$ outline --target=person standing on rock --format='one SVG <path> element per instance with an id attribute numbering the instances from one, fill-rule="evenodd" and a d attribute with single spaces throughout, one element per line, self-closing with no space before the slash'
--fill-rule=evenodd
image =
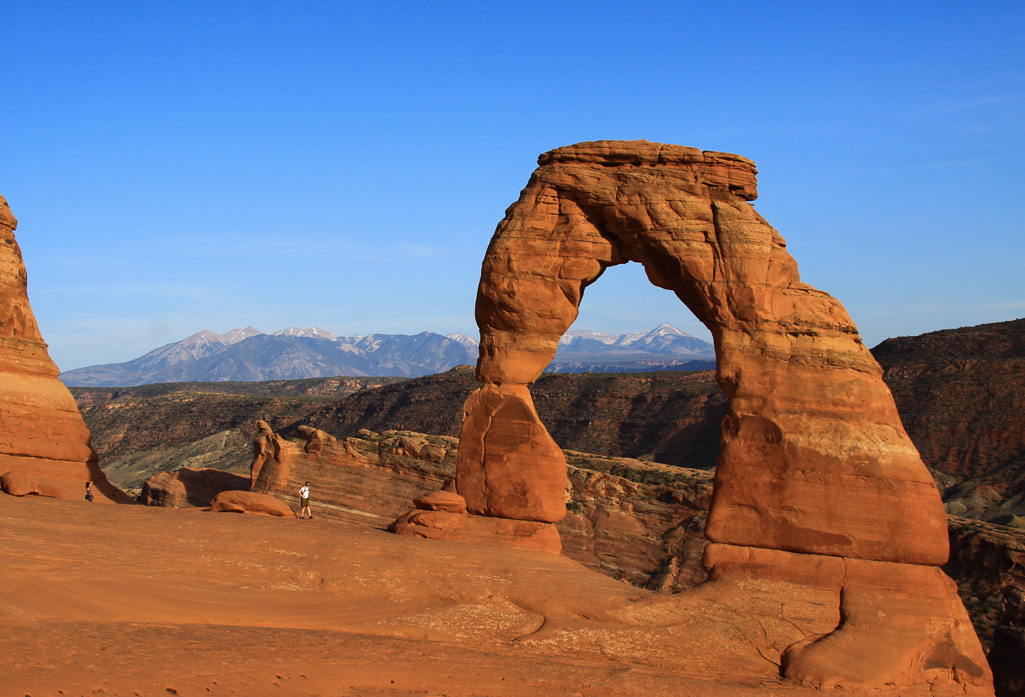
<path id="1" fill-rule="evenodd" d="M 309 504 L 310 489 L 308 481 L 299 489 L 300 497 L 300 519 L 303 519 L 305 513 L 309 512 L 309 518 L 312 519 L 313 517 Z"/>
<path id="2" fill-rule="evenodd" d="M 87 481 L 85 485 L 85 499 L 89 502 L 93 502 L 94 498 L 91 487 L 92 483 L 91 481 Z"/>

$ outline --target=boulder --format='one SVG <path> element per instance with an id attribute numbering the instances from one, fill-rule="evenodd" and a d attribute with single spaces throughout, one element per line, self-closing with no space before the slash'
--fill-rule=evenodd
<path id="1" fill-rule="evenodd" d="M 198 507 L 208 507 L 216 494 L 226 491 L 248 490 L 250 485 L 249 478 L 212 468 L 197 469 L 189 468 L 181 468 L 173 472 L 160 472 L 145 481 L 138 501 L 146 505 L 178 508 L 191 506 Z"/>
<path id="2" fill-rule="evenodd" d="M 249 491 L 225 491 L 215 496 L 210 505 L 210 510 L 216 512 L 252 513 L 280 517 L 294 517 L 295 513 L 288 504 L 272 496 Z"/>
<path id="3" fill-rule="evenodd" d="M 63 492 L 60 488 L 50 485 L 39 483 L 23 471 L 9 471 L 0 476 L 0 489 L 9 495 L 16 496 L 37 495 L 50 498 L 64 498 Z"/>
<path id="4" fill-rule="evenodd" d="M 413 502 L 416 509 L 435 511 L 444 511 L 452 513 L 463 514 L 467 513 L 466 503 L 464 498 L 455 493 L 449 492 L 442 490 L 437 490 L 425 494 L 414 499 Z"/>

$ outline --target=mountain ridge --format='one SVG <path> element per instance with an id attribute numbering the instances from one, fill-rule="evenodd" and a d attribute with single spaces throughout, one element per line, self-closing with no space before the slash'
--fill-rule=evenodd
<path id="1" fill-rule="evenodd" d="M 131 361 L 80 368 L 63 373 L 60 377 L 68 387 L 122 387 L 168 382 L 257 381 L 339 376 L 366 377 L 370 376 L 415 377 L 442 372 L 460 364 L 475 364 L 478 350 L 478 340 L 461 333 L 442 335 L 427 331 L 415 335 L 379 334 L 340 336 L 319 327 L 301 328 L 293 326 L 268 334 L 250 326 L 230 330 L 222 335 L 205 329 L 177 342 L 169 343 Z M 715 366 L 713 345 L 665 323 L 648 332 L 616 335 L 586 330 L 569 331 L 547 372 L 629 372 L 674 369 L 707 369 Z"/>

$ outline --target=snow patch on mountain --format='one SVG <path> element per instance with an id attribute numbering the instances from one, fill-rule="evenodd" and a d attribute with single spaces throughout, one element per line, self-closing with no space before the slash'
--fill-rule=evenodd
<path id="1" fill-rule="evenodd" d="M 445 335 L 448 338 L 474 351 L 478 350 L 479 346 L 479 342 L 472 337 L 464 333 L 454 333 Z"/>

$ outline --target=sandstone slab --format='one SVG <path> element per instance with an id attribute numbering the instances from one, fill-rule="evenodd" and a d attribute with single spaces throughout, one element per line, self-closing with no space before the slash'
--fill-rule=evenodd
<path id="1" fill-rule="evenodd" d="M 705 561 L 714 580 L 758 579 L 790 582 L 831 591 L 837 619 L 835 626 L 817 635 L 807 636 L 785 648 L 781 657 L 784 674 L 797 681 L 822 688 L 852 686 L 873 690 L 892 685 L 930 685 L 938 691 L 986 693 L 993 679 L 981 645 L 957 593 L 957 586 L 937 567 L 804 554 L 731 545 L 711 544 L 705 549 Z"/>
<path id="2" fill-rule="evenodd" d="M 467 513 L 466 503 L 464 498 L 455 493 L 442 490 L 436 490 L 415 498 L 413 501 L 415 508 L 422 510 L 433 511 L 442 511 L 451 513 L 462 514 Z"/>

